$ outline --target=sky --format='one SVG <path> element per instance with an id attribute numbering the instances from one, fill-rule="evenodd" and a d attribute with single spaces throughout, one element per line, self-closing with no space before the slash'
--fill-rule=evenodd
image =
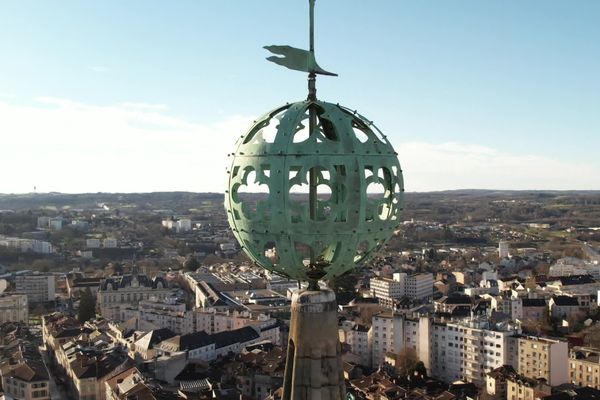
<path id="1" fill-rule="evenodd" d="M 157 1 L 141 0 L 70 1 L 0 0 L 0 193 L 67 192 L 225 191 L 227 156 L 234 148 L 235 140 L 247 130 L 253 119 L 282 104 L 306 98 L 306 76 L 265 61 L 264 45 L 285 44 L 302 48 L 308 47 L 308 0 Z M 322 68 L 338 73 L 340 77 L 319 77 L 317 84 L 319 99 L 349 106 L 374 121 L 393 143 L 404 171 L 405 189 L 410 192 L 458 189 L 600 190 L 600 1 L 508 0 L 472 1 L 316 0 L 316 57 Z"/>

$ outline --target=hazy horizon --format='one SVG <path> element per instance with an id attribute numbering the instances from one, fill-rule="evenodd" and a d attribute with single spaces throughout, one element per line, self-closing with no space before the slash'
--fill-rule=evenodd
<path id="1" fill-rule="evenodd" d="M 53 194 L 62 195 L 91 195 L 96 194 L 119 195 L 132 195 L 137 194 L 142 195 L 147 194 L 170 193 L 184 193 L 218 195 L 224 195 L 224 192 L 204 191 L 188 191 L 182 190 L 164 191 L 156 190 L 158 191 L 134 192 L 112 192 L 108 191 L 90 192 L 61 192 L 57 191 L 45 192 L 26 192 L 16 193 L 0 192 L 0 196 L 40 195 L 49 195 Z M 532 192 L 551 193 L 562 192 L 566 193 L 585 192 L 600 192 L 600 189 L 496 189 L 474 188 L 463 188 L 461 189 L 431 190 L 429 191 L 405 191 L 404 193 L 414 194 L 425 193 L 463 192 Z M 251 194 L 264 194 L 267 192 L 251 192 Z M 292 192 L 292 194 L 302 194 L 305 192 Z"/>

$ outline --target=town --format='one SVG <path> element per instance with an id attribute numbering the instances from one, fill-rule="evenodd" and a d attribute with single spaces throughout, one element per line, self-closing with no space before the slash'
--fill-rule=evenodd
<path id="1" fill-rule="evenodd" d="M 156 193 L 149 194 L 27 195 L 0 195 L 0 310 L 2 390 L 6 399 L 281 399 L 288 339 L 291 295 L 303 284 L 269 273 L 248 261 L 227 226 L 220 194 Z M 407 195 L 406 214 L 386 248 L 355 272 L 320 284 L 334 289 L 338 299 L 339 334 L 348 399 L 584 399 L 600 397 L 600 251 L 600 200 L 599 192 L 508 192 L 458 191 Z"/>

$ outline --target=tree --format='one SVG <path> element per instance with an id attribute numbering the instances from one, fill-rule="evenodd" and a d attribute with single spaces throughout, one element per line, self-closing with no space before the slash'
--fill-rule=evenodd
<path id="1" fill-rule="evenodd" d="M 191 271 L 195 271 L 200 267 L 200 263 L 194 255 L 189 255 L 185 261 L 184 260 L 183 266 L 186 270 Z"/>
<path id="2" fill-rule="evenodd" d="M 328 283 L 329 287 L 335 292 L 338 304 L 346 304 L 352 300 L 356 297 L 356 285 L 358 281 L 356 274 L 348 272 L 344 274 L 337 277 L 332 278 Z"/>
<path id="3" fill-rule="evenodd" d="M 96 303 L 95 298 L 88 286 L 85 291 L 81 292 L 79 305 L 78 316 L 78 320 L 82 323 L 91 319 L 95 317 L 96 313 L 95 308 Z"/>
<path id="4" fill-rule="evenodd" d="M 32 269 L 42 272 L 48 272 L 56 267 L 56 263 L 52 260 L 48 259 L 38 259 L 34 261 L 33 261 L 31 265 Z"/>
<path id="5" fill-rule="evenodd" d="M 395 367 L 397 372 L 400 376 L 405 376 L 412 372 L 414 373 L 416 371 L 419 360 L 416 351 L 412 348 L 406 347 L 396 354 L 396 363 Z"/>
<path id="6" fill-rule="evenodd" d="M 427 371 L 425 366 L 423 362 L 422 361 L 418 361 L 418 362 L 408 370 L 408 374 L 411 380 L 414 381 L 421 381 L 427 379 Z"/>

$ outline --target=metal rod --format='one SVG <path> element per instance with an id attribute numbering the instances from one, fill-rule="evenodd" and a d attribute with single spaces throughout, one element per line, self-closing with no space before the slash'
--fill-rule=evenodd
<path id="1" fill-rule="evenodd" d="M 315 222 L 317 218 L 317 181 L 318 179 L 316 167 L 310 168 L 309 177 L 309 205 L 310 219 Z M 314 14 L 315 0 L 309 0 L 309 50 L 314 57 Z M 309 136 L 316 134 L 317 124 L 316 108 L 311 104 L 309 106 Z M 311 101 L 316 101 L 316 75 L 313 71 L 309 73 L 308 86 L 309 91 L 308 100 Z M 316 256 L 314 250 L 311 245 L 310 258 L 310 265 L 314 267 L 316 260 Z"/>
<path id="2" fill-rule="evenodd" d="M 315 0 L 309 0 L 309 50 L 310 54 L 308 62 L 310 68 L 314 68 L 313 62 L 315 58 L 314 55 L 314 16 Z M 308 77 L 308 101 L 316 101 L 316 74 L 311 70 Z"/>
<path id="3" fill-rule="evenodd" d="M 314 53 L 314 14 L 315 0 L 309 0 L 309 25 L 310 23 L 309 30 L 309 50 Z"/>
<path id="4" fill-rule="evenodd" d="M 318 177 L 318 173 L 317 169 L 314 165 L 310 170 L 309 175 L 309 206 L 310 218 L 312 221 L 316 221 L 318 217 L 317 193 Z M 317 115 L 315 107 L 312 103 L 309 106 L 309 136 L 315 135 L 317 132 Z M 310 262 L 311 266 L 315 264 L 316 258 L 311 245 Z"/>

